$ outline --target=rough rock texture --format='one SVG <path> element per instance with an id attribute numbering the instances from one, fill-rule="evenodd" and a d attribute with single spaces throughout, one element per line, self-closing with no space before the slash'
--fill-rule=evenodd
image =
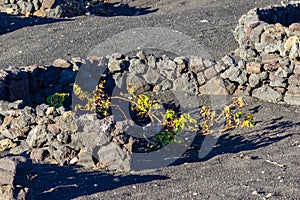
<path id="1" fill-rule="evenodd" d="M 147 92 L 162 92 L 167 90 L 180 91 L 196 95 L 206 94 L 221 95 L 233 94 L 239 96 L 248 95 L 269 101 L 294 105 L 300 105 L 300 78 L 299 27 L 294 16 L 298 13 L 298 4 L 291 4 L 286 6 L 255 9 L 242 17 L 234 34 L 241 47 L 236 51 L 242 60 L 236 60 L 228 55 L 217 61 L 194 56 L 170 58 L 164 55 L 160 57 L 148 55 L 141 51 L 132 56 L 125 56 L 118 53 L 104 57 L 91 57 L 87 59 L 76 58 L 69 60 L 56 59 L 51 66 L 42 66 L 32 65 L 18 69 L 13 67 L 0 71 L 0 151 L 13 154 L 30 153 L 30 158 L 34 161 L 56 162 L 62 165 L 77 164 L 87 167 L 91 167 L 97 165 L 112 170 L 131 171 L 130 162 L 134 139 L 126 134 L 126 127 L 130 126 L 129 122 L 120 123 L 114 121 L 116 116 L 105 118 L 101 120 L 94 114 L 78 115 L 69 110 L 71 103 L 71 95 L 67 98 L 62 107 L 56 108 L 52 105 L 48 105 L 47 98 L 55 93 L 67 93 L 72 94 L 72 85 L 75 81 L 76 75 L 82 88 L 90 91 L 94 89 L 100 78 L 106 80 L 105 85 L 107 92 L 111 94 L 118 90 L 126 90 L 126 86 L 132 89 L 134 93 L 139 94 Z M 44 1 L 44 6 L 50 7 L 52 1 Z M 122 94 L 127 91 L 118 91 Z M 32 7 L 37 7 L 36 2 Z"/>
<path id="2" fill-rule="evenodd" d="M 78 0 L 80 1 L 60 0 L 27 0 L 29 1 L 21 0 L 16 1 L 0 0 L 0 12 L 4 12 L 8 14 L 12 14 L 16 15 L 18 14 L 22 14 L 28 17 L 29 16 L 44 17 L 51 18 L 70 17 L 72 16 L 86 14 L 86 15 L 93 14 L 100 14 L 104 13 L 103 9 L 105 0 L 93 1 L 86 1 Z"/>
<path id="3" fill-rule="evenodd" d="M 300 59 L 299 39 L 300 35 L 299 26 L 300 1 L 281 6 L 271 6 L 264 8 L 255 8 L 240 18 L 239 23 L 235 30 L 234 35 L 240 47 L 236 50 L 236 54 L 241 58 L 248 61 L 258 61 L 263 63 L 261 64 L 274 64 L 286 59 L 295 61 Z"/>
<path id="4" fill-rule="evenodd" d="M 30 152 L 30 158 L 34 161 L 56 163 L 61 165 L 78 164 L 86 167 L 99 166 L 112 170 L 128 171 L 132 169 L 130 163 L 134 139 L 125 132 L 130 123 L 121 124 L 112 116 L 99 120 L 96 114 L 88 114 L 78 115 L 65 108 L 70 108 L 71 97 L 67 98 L 63 106 L 57 108 L 47 105 L 47 97 L 55 93 L 72 93 L 72 85 L 79 70 L 84 81 L 83 86 L 88 83 L 87 78 L 91 77 L 97 83 L 96 75 L 103 65 L 109 63 L 107 70 L 103 70 L 103 78 L 106 78 L 106 87 L 109 91 L 113 91 L 115 86 L 131 85 L 134 93 L 140 94 L 148 91 L 161 92 L 168 90 L 181 91 L 196 95 L 201 94 L 226 95 L 230 94 L 239 95 L 248 95 L 274 102 L 283 102 L 293 105 L 299 105 L 300 87 L 300 65 L 298 61 L 264 64 L 257 61 L 253 62 L 237 62 L 231 57 L 227 55 L 217 62 L 195 57 L 187 58 L 179 57 L 171 59 L 166 56 L 158 58 L 138 52 L 137 56 L 129 57 L 121 55 L 102 58 L 93 57 L 76 63 L 59 59 L 54 61 L 53 66 L 38 66 L 34 65 L 17 69 L 12 67 L 0 73 L 1 82 L 6 84 L 0 84 L 1 97 L 0 106 L 0 151 L 16 155 L 26 152 Z"/>
<path id="5" fill-rule="evenodd" d="M 7 156 L 9 157 L 0 158 L 0 193 L 1 199 L 9 200 L 20 199 L 34 199 L 33 192 L 29 190 L 29 183 L 34 174 L 33 175 L 31 171 L 32 165 L 31 160 L 27 159 L 22 156 Z"/>

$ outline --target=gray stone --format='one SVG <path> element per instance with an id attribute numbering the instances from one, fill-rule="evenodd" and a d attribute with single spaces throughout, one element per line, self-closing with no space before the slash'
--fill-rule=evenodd
<path id="1" fill-rule="evenodd" d="M 294 44 L 291 49 L 289 53 L 289 58 L 292 60 L 297 60 L 295 59 L 299 58 L 300 55 L 298 54 L 300 53 L 299 48 L 299 43 L 294 43 Z"/>
<path id="2" fill-rule="evenodd" d="M 221 60 L 226 66 L 231 67 L 235 67 L 237 64 L 233 57 L 229 56 L 230 55 L 225 55 Z"/>
<path id="3" fill-rule="evenodd" d="M 111 133 L 114 127 L 114 119 L 112 115 L 101 120 L 91 121 L 85 123 L 83 130 L 83 132 L 79 135 L 81 139 L 84 146 L 91 150 L 96 146 L 101 146 L 105 145 L 110 142 L 111 138 Z"/>
<path id="4" fill-rule="evenodd" d="M 215 65 L 215 62 L 209 59 L 204 59 L 203 62 L 205 67 L 207 68 L 211 67 Z"/>
<path id="5" fill-rule="evenodd" d="M 123 151 L 118 145 L 114 143 L 111 143 L 106 146 L 101 147 L 98 151 L 97 153 L 98 157 L 97 159 L 101 165 L 108 166 L 106 167 L 110 170 L 124 171 L 127 172 L 131 170 L 130 159 L 131 158 L 128 152 Z"/>
<path id="6" fill-rule="evenodd" d="M 116 52 L 109 55 L 106 55 L 106 59 L 107 58 L 110 60 L 119 60 L 125 57 L 124 56 L 124 55 L 118 52 Z M 96 57 L 97 60 L 101 60 L 104 58 L 98 57 Z"/>
<path id="7" fill-rule="evenodd" d="M 115 84 L 118 88 L 122 88 L 125 80 L 126 78 L 127 73 L 126 72 L 122 73 L 120 72 L 116 72 L 112 75 L 113 81 L 114 79 Z"/>
<path id="8" fill-rule="evenodd" d="M 294 74 L 290 76 L 288 80 L 288 82 L 290 85 L 299 86 L 300 86 L 300 74 Z"/>
<path id="9" fill-rule="evenodd" d="M 129 128 L 134 126 L 134 122 L 131 120 L 124 120 L 122 121 L 117 121 L 115 125 L 115 129 L 111 132 L 111 136 L 115 137 L 115 136 L 125 133 Z"/>
<path id="10" fill-rule="evenodd" d="M 50 18 L 60 18 L 63 11 L 61 6 L 59 5 L 58 4 L 55 8 L 51 9 L 47 9 L 45 10 L 46 12 L 46 16 Z"/>
<path id="11" fill-rule="evenodd" d="M 204 72 L 204 76 L 205 74 L 206 79 L 208 79 L 208 80 L 217 75 L 217 72 L 214 67 L 211 67 L 207 68 Z"/>
<path id="12" fill-rule="evenodd" d="M 188 59 L 188 58 L 181 56 L 179 57 L 174 58 L 174 63 L 175 61 L 177 65 L 185 65 L 187 63 Z"/>
<path id="13" fill-rule="evenodd" d="M 263 69 L 270 72 L 275 71 L 281 67 L 281 65 L 277 62 L 273 62 L 275 63 L 271 63 L 263 64 Z"/>
<path id="14" fill-rule="evenodd" d="M 129 135 L 121 134 L 123 135 L 119 135 L 113 138 L 112 141 L 113 142 L 119 145 L 125 145 L 123 144 L 128 143 L 129 139 Z"/>
<path id="15" fill-rule="evenodd" d="M 236 80 L 239 76 L 241 74 L 241 70 L 239 68 L 235 67 L 231 67 L 224 72 L 220 74 L 221 77 L 226 79 L 226 78 L 232 81 L 236 81 Z"/>
<path id="16" fill-rule="evenodd" d="M 185 92 L 189 93 L 193 93 L 194 94 L 198 92 L 198 83 L 192 72 L 190 72 L 183 74 L 181 77 L 176 79 L 173 83 L 173 88 L 172 90 Z"/>
<path id="17" fill-rule="evenodd" d="M 288 77 L 293 71 L 293 68 L 288 67 L 284 66 L 279 68 L 278 69 L 275 73 L 275 75 L 277 75 L 284 78 Z"/>
<path id="18" fill-rule="evenodd" d="M 149 85 L 150 84 L 154 85 L 158 84 L 158 83 L 162 78 L 161 74 L 159 73 L 155 70 L 151 68 L 149 68 L 146 74 L 143 75 L 143 77 Z"/>
<path id="19" fill-rule="evenodd" d="M 32 2 L 34 6 L 35 11 L 36 10 L 39 10 L 41 4 L 40 4 L 39 0 L 33 0 Z"/>
<path id="20" fill-rule="evenodd" d="M 49 105 L 45 104 L 41 104 L 36 107 L 36 112 L 37 116 L 41 117 L 46 115 L 45 114 L 46 111 L 49 107 Z"/>
<path id="21" fill-rule="evenodd" d="M 206 80 L 204 75 L 203 72 L 201 72 L 197 74 L 197 81 L 200 86 L 206 83 Z"/>
<path id="22" fill-rule="evenodd" d="M 247 81 L 247 73 L 245 70 L 241 72 L 240 75 L 234 80 L 237 82 L 241 85 L 245 84 Z"/>
<path id="23" fill-rule="evenodd" d="M 92 152 L 88 152 L 87 150 L 81 150 L 79 154 L 78 153 L 78 158 L 79 160 L 77 164 L 78 165 L 86 167 L 90 167 L 89 168 L 94 166 L 95 164 L 93 158 Z"/>
<path id="24" fill-rule="evenodd" d="M 282 43 L 281 41 L 278 41 L 274 43 L 266 46 L 264 48 L 264 53 L 273 53 L 280 52 L 280 50 Z"/>
<path id="25" fill-rule="evenodd" d="M 164 58 L 166 59 L 161 59 L 158 63 L 157 61 L 157 66 L 159 70 L 160 74 L 164 75 L 165 76 L 170 80 L 175 80 L 176 76 L 175 71 L 177 66 L 175 62 L 171 60 Z"/>
<path id="26" fill-rule="evenodd" d="M 26 2 L 22 0 L 19 0 L 17 3 L 17 4 L 19 7 L 21 11 L 21 13 L 24 13 L 26 8 Z"/>
<path id="27" fill-rule="evenodd" d="M 26 153 L 30 151 L 31 148 L 29 146 L 25 140 L 21 140 L 19 145 L 15 147 L 10 149 L 9 152 L 10 154 L 15 155 L 20 155 L 24 153 L 25 151 Z"/>
<path id="28" fill-rule="evenodd" d="M 217 76 L 209 80 L 205 85 L 201 86 L 200 85 L 199 92 L 202 94 L 219 95 L 227 95 L 229 94 L 226 88 L 222 78 Z"/>
<path id="29" fill-rule="evenodd" d="M 230 95 L 234 93 L 237 87 L 237 84 L 232 82 L 227 79 L 225 79 L 224 82 L 225 87 L 228 92 Z"/>
<path id="30" fill-rule="evenodd" d="M 150 90 L 150 87 L 145 80 L 139 77 L 134 74 L 130 73 L 127 78 L 127 89 L 132 88 L 133 88 L 134 92 L 138 94 L 140 94 L 146 92 Z"/>
<path id="31" fill-rule="evenodd" d="M 254 90 L 253 89 L 252 96 L 254 97 L 269 101 L 278 102 L 280 102 L 281 101 L 283 97 L 282 94 L 276 91 L 270 87 L 266 85 L 261 86 L 261 87 Z"/>
<path id="32" fill-rule="evenodd" d="M 168 80 L 164 80 L 159 84 L 161 88 L 161 91 L 166 91 L 172 88 L 172 83 Z"/>
<path id="33" fill-rule="evenodd" d="M 268 24 L 264 22 L 260 22 L 258 26 L 257 26 L 253 29 L 252 30 L 249 36 L 250 41 L 256 43 L 254 42 L 258 42 L 260 41 L 260 37 L 264 30 L 264 29 L 267 25 Z"/>
<path id="34" fill-rule="evenodd" d="M 23 114 L 19 113 L 20 116 L 13 117 L 11 116 L 6 116 L 3 121 L 2 125 L 0 126 L 0 130 L 2 134 L 11 139 L 21 138 L 25 136 L 30 129 L 30 126 L 32 122 L 31 120 L 32 120 L 31 116 L 27 116 Z"/>
<path id="35" fill-rule="evenodd" d="M 269 53 L 271 54 L 263 52 L 261 54 L 262 59 L 261 62 L 265 64 L 272 64 L 279 63 L 282 58 L 281 59 L 280 55 L 273 53 Z"/>
<path id="36" fill-rule="evenodd" d="M 69 133 L 65 132 L 60 132 L 62 133 L 57 134 L 56 138 L 58 142 L 59 142 L 63 144 L 67 144 L 71 142 L 71 137 Z"/>
<path id="37" fill-rule="evenodd" d="M 134 58 L 130 60 L 129 72 L 131 72 L 137 74 L 142 74 L 146 73 L 147 69 L 147 67 L 140 59 L 136 59 Z"/>
<path id="38" fill-rule="evenodd" d="M 75 113 L 71 111 L 66 111 L 63 116 L 61 116 L 57 117 L 56 122 L 58 126 L 60 129 L 61 130 L 65 132 L 71 132 L 73 133 L 77 131 L 78 129 L 77 124 L 74 117 Z"/>
<path id="39" fill-rule="evenodd" d="M 289 28 L 293 33 L 295 35 L 300 35 L 300 24 L 298 23 L 292 23 L 289 27 Z"/>
<path id="40" fill-rule="evenodd" d="M 250 92 L 252 88 L 248 85 L 239 85 L 233 94 L 235 96 L 243 97 L 244 96 L 251 96 L 250 93 Z"/>
<path id="41" fill-rule="evenodd" d="M 238 64 L 238 68 L 240 68 L 242 70 L 246 69 L 246 61 L 242 60 L 239 60 Z"/>
<path id="42" fill-rule="evenodd" d="M 189 69 L 196 74 L 199 73 L 199 72 L 204 70 L 205 68 L 203 61 L 203 59 L 201 57 L 191 56 L 189 60 Z"/>
<path id="43" fill-rule="evenodd" d="M 33 190 L 28 188 L 29 187 L 16 187 L 12 185 L 4 185 L 0 187 L 0 195 L 2 200 L 23 199 L 35 199 L 35 196 Z"/>
<path id="44" fill-rule="evenodd" d="M 13 185 L 14 183 L 15 174 L 11 172 L 8 172 L 2 169 L 0 169 L 0 183 L 1 187 L 3 185 Z"/>
<path id="45" fill-rule="evenodd" d="M 48 140 L 48 133 L 45 125 L 37 125 L 30 131 L 27 137 L 26 141 L 30 147 L 34 148 L 37 147 L 42 147 Z"/>
<path id="46" fill-rule="evenodd" d="M 177 64 L 176 72 L 176 76 L 179 77 L 181 77 L 184 72 L 185 74 L 188 70 L 188 68 L 186 64 Z"/>
<path id="47" fill-rule="evenodd" d="M 19 100 L 15 101 L 9 104 L 8 107 L 10 109 L 15 109 L 15 110 L 24 108 L 24 101 L 22 100 Z"/>
<path id="48" fill-rule="evenodd" d="M 111 73 L 120 72 L 122 68 L 122 60 L 110 60 L 108 64 L 108 68 Z"/>
<path id="49" fill-rule="evenodd" d="M 227 65 L 222 61 L 221 60 L 217 62 L 215 66 L 215 68 L 218 73 L 222 72 L 230 67 L 228 66 L 230 65 Z"/>
<path id="50" fill-rule="evenodd" d="M 249 77 L 248 82 L 249 80 L 249 84 L 253 89 L 255 87 L 260 83 L 261 79 L 260 75 L 256 74 L 251 74 Z"/>
<path id="51" fill-rule="evenodd" d="M 10 102 L 2 100 L 0 100 L 0 110 L 3 115 L 4 113 L 4 112 L 9 110 L 8 106 L 10 103 Z"/>
<path id="52" fill-rule="evenodd" d="M 144 52 L 142 51 L 138 51 L 136 54 L 136 55 L 139 59 L 144 60 L 146 59 L 146 56 Z"/>
<path id="53" fill-rule="evenodd" d="M 160 71 L 163 70 L 171 70 L 175 71 L 175 70 L 177 66 L 175 62 L 171 60 L 166 57 L 163 56 L 163 59 L 160 59 L 158 63 L 157 61 L 157 66 Z"/>
<path id="54" fill-rule="evenodd" d="M 30 12 L 30 14 L 33 10 L 33 4 L 31 2 L 27 2 L 26 5 L 25 11 L 26 13 Z"/>
<path id="55" fill-rule="evenodd" d="M 299 63 L 295 64 L 295 66 L 293 72 L 295 74 L 300 74 L 300 63 Z M 1 86 L 0 85 L 0 87 L 1 87 Z"/>
<path id="56" fill-rule="evenodd" d="M 156 59 L 153 55 L 149 55 L 151 56 L 147 57 L 147 62 L 148 66 L 154 69 L 156 69 L 157 68 L 156 63 Z"/>
<path id="57" fill-rule="evenodd" d="M 75 118 L 75 119 L 78 129 L 79 132 L 83 132 L 83 129 L 86 123 L 88 123 L 90 121 L 94 121 L 98 120 L 97 115 L 96 113 L 86 113 L 80 114 L 76 113 Z"/>
<path id="58" fill-rule="evenodd" d="M 46 149 L 49 151 L 50 155 L 54 157 L 54 158 L 60 165 L 64 165 L 68 164 L 71 159 L 71 156 L 76 154 L 76 152 L 69 147 L 64 145 L 59 145 L 61 146 L 52 147 L 54 146 L 50 146 Z"/>
<path id="59" fill-rule="evenodd" d="M 7 156 L 9 157 L 0 158 L 0 169 L 5 170 L 3 171 L 9 172 L 15 174 L 27 174 L 28 171 L 32 168 L 32 164 L 30 160 L 27 159 L 23 156 Z"/>
<path id="60" fill-rule="evenodd" d="M 270 82 L 270 86 L 273 87 L 286 87 L 287 83 L 285 83 L 286 79 L 281 76 L 277 75 L 276 72 L 271 72 L 269 75 Z"/>

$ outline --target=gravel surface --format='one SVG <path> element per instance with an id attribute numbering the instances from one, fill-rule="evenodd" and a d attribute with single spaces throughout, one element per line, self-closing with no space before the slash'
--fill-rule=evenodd
<path id="1" fill-rule="evenodd" d="M 179 161 L 177 165 L 150 171 L 146 171 L 130 174 L 110 174 L 94 171 L 79 170 L 71 168 L 45 165 L 37 165 L 38 178 L 32 187 L 39 199 L 215 199 L 300 199 L 299 165 L 300 141 L 299 107 L 276 104 L 249 99 L 247 108 L 254 112 L 257 122 L 255 129 L 240 131 L 221 136 L 214 150 L 203 160 L 195 159 Z M 180 31 L 190 36 L 207 48 L 212 57 L 218 59 L 238 47 L 231 32 L 237 24 L 239 17 L 254 7 L 263 7 L 272 3 L 281 4 L 276 0 L 251 1 L 239 0 L 194 0 L 186 1 L 170 0 L 161 1 L 149 0 L 134 1 L 128 0 L 129 6 L 149 6 L 151 10 L 159 9 L 154 12 L 144 10 L 136 16 L 136 9 L 128 8 L 127 12 L 129 16 L 124 16 L 125 12 L 116 9 L 117 16 L 110 17 L 86 16 L 60 20 L 25 18 L 0 13 L 0 67 L 5 68 L 11 65 L 22 66 L 34 64 L 50 64 L 57 58 L 85 57 L 98 43 L 113 35 L 129 28 L 149 26 L 162 26 Z"/>
<path id="2" fill-rule="evenodd" d="M 239 18 L 249 10 L 255 7 L 263 7 L 275 3 L 280 3 L 280 1 L 267 0 L 253 1 L 226 0 L 222 1 L 214 0 L 207 0 L 163 1 L 151 0 L 133 1 L 129 0 L 131 6 L 146 6 L 151 8 L 138 14 L 139 9 L 132 7 L 126 10 L 131 16 L 125 16 L 124 10 L 116 9 L 115 11 L 119 16 L 108 17 L 94 16 L 96 17 L 84 16 L 68 19 L 55 20 L 45 19 L 16 17 L 0 13 L 0 66 L 5 68 L 11 65 L 18 66 L 30 65 L 34 63 L 41 64 L 49 64 L 57 58 L 69 59 L 76 56 L 85 57 L 98 44 L 113 35 L 131 28 L 159 26 L 177 30 L 190 36 L 206 48 L 213 58 L 218 59 L 236 48 L 237 44 L 234 39 L 232 32 L 236 26 Z M 159 9 L 155 12 L 150 11 Z"/>

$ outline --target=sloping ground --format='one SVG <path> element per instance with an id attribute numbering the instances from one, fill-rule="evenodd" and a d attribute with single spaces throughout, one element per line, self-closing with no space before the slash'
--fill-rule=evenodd
<path id="1" fill-rule="evenodd" d="M 150 170 L 125 174 L 117 174 L 113 176 L 104 173 L 81 170 L 76 172 L 71 168 L 56 167 L 52 169 L 46 166 L 37 167 L 39 180 L 31 186 L 39 199 L 69 199 L 74 198 L 83 200 L 94 199 L 218 199 L 298 199 L 299 193 L 300 159 L 299 155 L 300 107 L 288 106 L 268 103 L 250 98 L 246 98 L 247 108 L 255 114 L 257 122 L 253 129 L 238 130 L 222 134 L 214 148 L 204 159 L 199 159 L 197 151 L 191 151 L 188 158 L 181 158 L 175 165 L 155 170 Z M 51 176 L 48 174 L 55 170 Z"/>
<path id="2" fill-rule="evenodd" d="M 31 186 L 39 199 L 69 199 L 73 198 L 82 199 L 261 199 L 265 198 L 276 199 L 297 199 L 300 195 L 300 173 L 299 152 L 300 112 L 299 107 L 289 106 L 269 103 L 248 98 L 248 109 L 255 113 L 257 123 L 254 129 L 240 131 L 221 136 L 217 145 L 204 161 L 197 159 L 197 153 L 191 159 L 194 163 L 183 160 L 176 165 L 152 171 L 145 171 L 130 175 L 126 174 L 113 177 L 102 173 L 82 171 L 78 172 L 68 168 L 37 166 L 38 180 Z M 237 45 L 231 32 L 235 27 L 240 16 L 255 7 L 263 7 L 272 3 L 280 4 L 280 1 L 245 1 L 231 0 L 219 1 L 215 0 L 193 1 L 148 1 L 129 1 L 129 6 L 149 6 L 153 9 L 159 8 L 156 12 L 138 16 L 94 17 L 77 17 L 73 19 L 55 21 L 46 19 L 37 19 L 14 17 L 0 13 L 0 66 L 7 68 L 10 65 L 23 66 L 33 64 L 49 64 L 57 58 L 69 58 L 77 56 L 85 57 L 97 44 L 116 33 L 129 28 L 148 26 L 161 26 L 181 31 L 194 38 L 205 47 L 214 58 L 219 58 L 234 50 Z"/>
<path id="3" fill-rule="evenodd" d="M 21 66 L 35 64 L 49 64 L 57 58 L 69 59 L 76 56 L 85 57 L 98 44 L 107 38 L 130 28 L 153 26 L 164 27 L 180 31 L 190 36 L 206 48 L 213 58 L 217 59 L 234 50 L 237 46 L 232 33 L 240 17 L 249 10 L 255 7 L 261 7 L 275 3 L 279 4 L 281 1 L 245 1 L 231 0 L 219 1 L 215 0 L 193 1 L 174 1 L 168 6 L 169 1 L 158 1 L 150 0 L 151 4 L 145 1 L 130 1 L 129 4 L 133 7 L 126 7 L 126 13 L 131 16 L 123 16 L 126 14 L 117 5 L 113 11 L 118 16 L 110 17 L 87 17 L 83 16 L 70 19 L 53 20 L 47 19 L 14 17 L 0 12 L 0 66 L 5 68 L 10 65 Z M 150 8 L 141 10 L 134 7 L 137 3 L 137 6 L 145 6 Z"/>

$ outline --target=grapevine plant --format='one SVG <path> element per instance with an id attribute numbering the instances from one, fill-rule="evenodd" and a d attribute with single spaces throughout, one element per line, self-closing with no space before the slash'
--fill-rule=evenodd
<path id="1" fill-rule="evenodd" d="M 152 148 L 160 148 L 167 145 L 172 142 L 179 143 L 183 141 L 180 137 L 180 134 L 187 130 L 192 131 L 196 131 L 199 126 L 201 127 L 200 135 L 213 134 L 216 130 L 222 132 L 237 128 L 246 128 L 244 127 L 252 128 L 254 125 L 254 116 L 250 114 L 244 115 L 240 110 L 244 105 L 243 98 L 235 98 L 229 105 L 225 106 L 219 114 L 215 111 L 206 106 L 202 106 L 199 113 L 202 119 L 199 123 L 187 113 L 177 113 L 171 109 L 166 110 L 165 113 L 160 113 L 160 117 L 154 111 L 161 108 L 161 102 L 158 100 L 152 99 L 148 96 L 144 94 L 135 95 L 133 87 L 129 87 L 128 91 L 130 95 L 130 97 L 117 96 L 109 97 L 105 90 L 105 80 L 101 80 L 98 84 L 93 92 L 84 91 L 80 86 L 74 83 L 73 88 L 74 94 L 82 101 L 86 102 L 85 105 L 75 105 L 74 110 L 89 110 L 97 113 L 100 118 L 103 118 L 109 115 L 109 109 L 114 106 L 117 107 L 126 119 L 126 115 L 118 105 L 113 105 L 111 102 L 112 99 L 117 99 L 128 102 L 132 105 L 131 109 L 136 112 L 141 119 L 150 118 L 152 122 L 158 121 L 162 128 L 150 141 Z M 60 107 L 65 99 L 69 94 L 65 93 L 55 93 L 54 95 L 47 97 L 48 104 L 55 107 Z M 221 129 L 217 130 L 214 129 L 214 125 L 218 124 L 221 120 L 225 120 L 225 127 Z"/>

